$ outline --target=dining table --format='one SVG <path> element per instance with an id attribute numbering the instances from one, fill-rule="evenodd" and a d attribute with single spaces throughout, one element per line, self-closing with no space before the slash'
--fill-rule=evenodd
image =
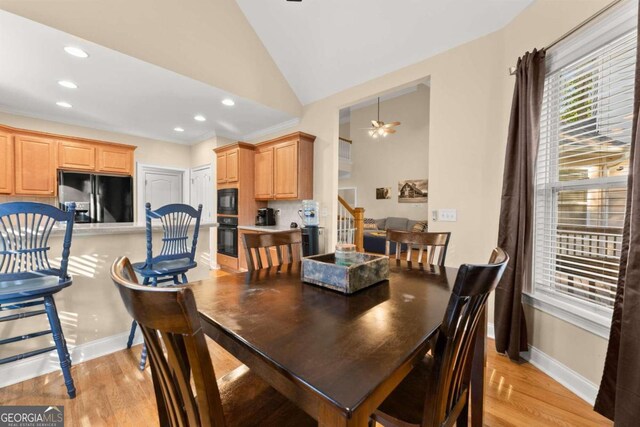
<path id="1" fill-rule="evenodd" d="M 418 265 L 390 260 L 389 279 L 349 295 L 303 282 L 300 262 L 243 273 L 225 275 L 191 283 L 204 333 L 262 378 L 266 382 L 317 420 L 320 426 L 367 426 L 370 416 L 427 352 L 431 341 L 443 320 L 458 269 L 433 265 Z M 484 312 L 475 337 L 469 398 L 472 426 L 482 426 L 484 371 L 486 360 L 486 317 Z"/>

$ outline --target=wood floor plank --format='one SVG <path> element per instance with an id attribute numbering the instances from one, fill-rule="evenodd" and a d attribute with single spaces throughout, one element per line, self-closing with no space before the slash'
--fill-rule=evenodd
<path id="1" fill-rule="evenodd" d="M 78 392 L 77 398 L 73 400 L 67 399 L 62 373 L 56 372 L 0 389 L 0 405 L 65 405 L 66 426 L 157 426 L 157 420 L 155 399 L 149 367 L 143 373 L 137 369 L 141 346 L 130 349 L 120 351 L 71 367 Z M 528 363 L 514 364 L 508 358 L 495 353 L 493 343 L 490 339 L 486 383 L 485 424 L 492 427 L 531 426 L 612 426 L 610 422 L 594 412 L 588 404 Z M 241 364 L 215 343 L 207 340 L 217 379 L 220 378 Z"/>

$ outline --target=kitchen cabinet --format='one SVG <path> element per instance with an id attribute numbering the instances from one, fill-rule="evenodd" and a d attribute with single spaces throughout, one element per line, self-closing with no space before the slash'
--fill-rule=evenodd
<path id="1" fill-rule="evenodd" d="M 301 132 L 298 132 L 258 144 L 255 165 L 255 177 L 256 181 L 254 187 L 256 200 L 300 200 L 313 198 L 313 143 L 316 137 Z"/>
<path id="2" fill-rule="evenodd" d="M 268 200 L 273 198 L 273 156 L 274 152 L 273 147 L 269 147 L 257 151 L 255 157 L 255 183 L 254 187 L 256 199 L 261 199 Z"/>
<path id="3" fill-rule="evenodd" d="M 129 175 L 133 175 L 133 148 L 126 146 L 113 145 L 105 144 L 97 144 L 97 171 Z"/>
<path id="4" fill-rule="evenodd" d="M 298 175 L 301 171 L 299 169 L 298 147 L 299 141 L 294 141 L 275 145 L 273 149 L 274 153 L 274 176 L 273 180 L 274 194 L 274 199 L 294 199 L 298 198 Z"/>
<path id="5" fill-rule="evenodd" d="M 15 194 L 22 195 L 51 196 L 55 196 L 56 190 L 56 169 L 57 165 L 56 152 L 56 140 L 49 138 L 32 136 L 28 135 L 16 135 L 14 138 L 15 148 Z"/>
<path id="6" fill-rule="evenodd" d="M 226 153 L 219 153 L 216 157 L 216 177 L 217 183 L 226 183 L 227 172 L 226 171 Z"/>
<path id="7" fill-rule="evenodd" d="M 239 160 L 239 148 L 226 150 L 217 154 L 217 158 L 216 175 L 218 183 L 231 183 L 238 182 Z"/>
<path id="8" fill-rule="evenodd" d="M 58 141 L 58 167 L 63 169 L 96 170 L 96 144 L 84 142 L 61 140 L 63 141 Z"/>
<path id="9" fill-rule="evenodd" d="M 0 125 L 0 194 L 8 194 L 38 196 L 55 196 L 57 192 L 57 169 L 93 172 L 103 172 L 122 175 L 133 175 L 134 158 L 133 154 L 136 147 L 127 145 L 54 134 Z"/>
<path id="10" fill-rule="evenodd" d="M 13 136 L 7 132 L 0 131 L 0 194 L 10 194 L 13 192 L 14 180 L 14 155 Z"/>

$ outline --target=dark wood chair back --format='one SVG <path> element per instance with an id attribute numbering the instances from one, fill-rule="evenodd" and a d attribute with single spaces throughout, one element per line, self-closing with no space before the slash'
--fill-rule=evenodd
<path id="1" fill-rule="evenodd" d="M 487 265 L 463 264 L 459 269 L 446 312 L 433 349 L 434 365 L 433 375 L 429 377 L 428 391 L 424 408 L 423 426 L 444 426 L 453 425 L 463 411 L 469 410 L 467 405 L 475 332 L 488 296 L 496 287 L 507 265 L 509 257 L 501 248 L 495 248 Z"/>
<path id="2" fill-rule="evenodd" d="M 302 257 L 302 235 L 299 229 L 272 233 L 243 234 L 244 244 L 248 270 L 251 271 L 274 266 L 272 252 L 272 248 L 276 255 L 278 265 L 289 264 Z M 268 265 L 264 267 L 263 260 L 263 256 L 260 249 L 262 249 Z"/>
<path id="3" fill-rule="evenodd" d="M 435 264 L 443 266 L 445 263 L 447 250 L 451 233 L 449 232 L 413 232 L 394 230 L 388 230 L 386 236 L 386 241 L 385 254 L 390 257 L 391 248 L 391 244 L 395 242 L 395 260 L 401 260 L 401 248 L 406 245 L 406 261 L 412 261 L 412 251 L 418 248 L 418 263 L 422 265 L 424 251 L 427 251 L 426 264 Z"/>
<path id="4" fill-rule="evenodd" d="M 159 288 L 138 285 L 134 271 L 127 257 L 120 257 L 112 265 L 111 276 L 119 291 L 128 313 L 140 324 L 150 357 L 150 362 L 160 421 L 160 425 L 183 426 L 225 426 L 225 421 L 215 374 L 199 319 L 193 294 L 190 288 L 184 286 Z"/>

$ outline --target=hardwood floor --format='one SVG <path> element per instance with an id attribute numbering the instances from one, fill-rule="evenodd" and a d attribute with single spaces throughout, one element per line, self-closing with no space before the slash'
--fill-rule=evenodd
<path id="1" fill-rule="evenodd" d="M 77 398 L 73 400 L 68 399 L 61 374 L 56 372 L 0 389 L 0 405 L 65 405 L 66 426 L 157 426 L 157 417 L 149 367 L 142 373 L 137 368 L 141 345 L 131 350 L 124 350 L 73 366 L 72 371 L 78 393 Z M 491 426 L 612 426 L 610 422 L 594 412 L 589 405 L 528 363 L 517 365 L 510 362 L 506 357 L 497 355 L 490 340 L 487 373 L 487 395 L 485 407 L 485 424 Z M 222 377 L 241 364 L 213 342 L 208 340 L 209 347 L 217 378 Z"/>

